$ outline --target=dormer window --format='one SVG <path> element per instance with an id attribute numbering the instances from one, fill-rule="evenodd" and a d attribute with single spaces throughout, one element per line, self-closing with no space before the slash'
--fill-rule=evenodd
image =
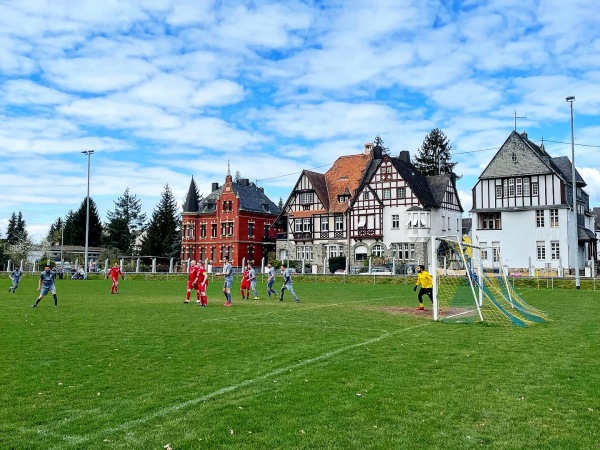
<path id="1" fill-rule="evenodd" d="M 345 194 L 343 194 L 338 196 L 338 202 L 341 203 L 346 203 L 350 198 L 350 196 Z"/>
<path id="2" fill-rule="evenodd" d="M 313 203 L 313 193 L 311 192 L 305 192 L 300 194 L 300 203 L 304 205 L 307 204 Z"/>

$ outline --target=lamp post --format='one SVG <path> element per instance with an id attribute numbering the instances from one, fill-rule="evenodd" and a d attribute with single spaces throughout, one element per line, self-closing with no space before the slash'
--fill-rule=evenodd
<path id="1" fill-rule="evenodd" d="M 64 261 L 63 257 L 64 239 L 64 222 L 63 225 L 61 229 L 61 257 L 60 255 L 61 263 L 61 273 L 64 274 Z"/>
<path id="2" fill-rule="evenodd" d="M 575 164 L 574 141 L 574 131 L 573 108 L 573 103 L 575 100 L 575 96 L 570 96 L 565 99 L 570 104 L 571 126 L 572 172 L 572 205 L 574 217 L 573 226 L 575 253 L 574 265 L 575 273 L 575 289 L 580 289 L 579 259 L 578 230 L 577 217 L 578 215 L 577 210 L 577 206 L 576 173 Z"/>
<path id="3" fill-rule="evenodd" d="M 91 156 L 94 152 L 94 150 L 87 150 L 80 153 L 87 155 L 88 162 L 87 173 L 87 186 L 86 209 L 86 220 L 85 243 L 84 270 L 84 279 L 87 279 L 88 267 L 88 254 L 89 232 L 89 202 L 90 180 L 90 164 Z"/>

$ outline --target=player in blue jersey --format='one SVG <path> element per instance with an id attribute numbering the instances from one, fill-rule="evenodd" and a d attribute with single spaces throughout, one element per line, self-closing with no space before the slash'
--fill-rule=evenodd
<path id="1" fill-rule="evenodd" d="M 224 306 L 229 307 L 232 305 L 231 294 L 231 289 L 233 282 L 233 268 L 226 256 L 223 260 L 223 269 L 221 273 L 216 275 L 222 275 L 224 278 L 223 292 L 225 296 L 226 300 Z"/>
<path id="2" fill-rule="evenodd" d="M 283 301 L 284 290 L 285 292 L 286 288 L 294 298 L 296 303 L 299 303 L 299 299 L 293 289 L 293 285 L 292 276 L 290 271 L 285 264 L 281 264 L 281 269 L 283 276 L 283 284 L 280 291 L 280 296 L 279 301 Z"/>
<path id="3" fill-rule="evenodd" d="M 20 269 L 20 267 L 16 266 L 13 271 L 9 275 L 13 285 L 8 289 L 8 292 L 12 292 L 14 294 L 16 290 L 18 287 L 22 273 Z"/>
<path id="4" fill-rule="evenodd" d="M 248 279 L 250 283 L 250 288 L 252 291 L 254 295 L 254 300 L 258 300 L 259 299 L 258 294 L 256 289 L 257 283 L 256 272 L 251 263 L 248 263 L 249 272 L 248 273 Z"/>
<path id="5" fill-rule="evenodd" d="M 275 282 L 276 277 L 275 272 L 275 270 L 269 262 L 267 266 L 268 279 L 267 280 L 268 297 L 270 298 L 272 294 L 277 295 L 276 291 L 272 288 Z"/>
<path id="6" fill-rule="evenodd" d="M 57 298 L 55 284 L 55 279 L 56 275 L 54 271 L 52 271 L 49 265 L 45 265 L 45 270 L 41 272 L 37 290 L 40 291 L 40 295 L 36 300 L 32 307 L 36 307 L 44 296 L 51 292 L 54 300 L 54 306 L 57 307 Z"/>

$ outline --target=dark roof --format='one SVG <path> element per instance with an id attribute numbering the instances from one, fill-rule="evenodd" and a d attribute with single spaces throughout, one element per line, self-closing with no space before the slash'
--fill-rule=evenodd
<path id="1" fill-rule="evenodd" d="M 580 241 L 584 241 L 597 240 L 594 232 L 584 227 L 580 226 L 578 226 L 578 240 Z"/>
<path id="2" fill-rule="evenodd" d="M 325 209 L 329 210 L 329 198 L 326 179 L 325 174 L 323 174 L 307 170 L 304 170 L 303 173 L 307 177 L 320 201 L 321 201 Z"/>
<path id="3" fill-rule="evenodd" d="M 571 160 L 565 156 L 551 158 L 551 162 L 556 171 L 568 182 L 572 182 L 572 167 Z M 575 173 L 576 183 L 582 186 L 586 186 L 585 182 L 579 173 L 576 168 Z"/>
<path id="4" fill-rule="evenodd" d="M 270 214 L 276 216 L 280 214 L 280 208 L 268 198 L 262 189 L 258 187 L 253 183 L 246 184 L 236 183 L 230 183 L 234 192 L 240 199 L 240 211 L 249 211 Z M 197 210 L 200 214 L 205 213 L 211 213 L 215 211 L 217 201 L 226 186 L 224 184 L 203 199 Z"/>
<path id="5" fill-rule="evenodd" d="M 199 197 L 197 186 L 193 177 L 192 177 L 188 192 L 185 201 L 183 205 L 183 212 L 194 212 L 198 211 L 199 207 L 199 200 L 198 195 Z"/>
<path id="6" fill-rule="evenodd" d="M 390 159 L 402 178 L 410 187 L 424 207 L 441 207 L 441 200 L 438 204 L 435 199 L 427 179 L 421 173 L 411 162 L 408 162 L 396 157 L 391 157 Z"/>

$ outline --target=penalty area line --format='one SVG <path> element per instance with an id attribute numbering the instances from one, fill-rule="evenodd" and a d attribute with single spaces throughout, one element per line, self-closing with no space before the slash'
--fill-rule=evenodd
<path id="1" fill-rule="evenodd" d="M 377 337 L 369 339 L 365 341 L 340 348 L 322 354 L 269 372 L 252 379 L 246 380 L 233 385 L 227 386 L 202 396 L 198 397 L 167 407 L 162 408 L 149 415 L 133 420 L 125 422 L 117 426 L 108 428 L 95 433 L 78 436 L 64 435 L 58 435 L 69 445 L 78 445 L 99 439 L 106 436 L 142 425 L 148 422 L 171 414 L 222 395 L 241 389 L 278 375 L 316 363 L 327 360 L 340 354 L 362 347 L 379 342 L 389 337 L 429 325 L 430 321 L 426 323 L 421 324 L 391 332 L 387 332 Z M 64 448 L 64 446 L 54 448 Z"/>

